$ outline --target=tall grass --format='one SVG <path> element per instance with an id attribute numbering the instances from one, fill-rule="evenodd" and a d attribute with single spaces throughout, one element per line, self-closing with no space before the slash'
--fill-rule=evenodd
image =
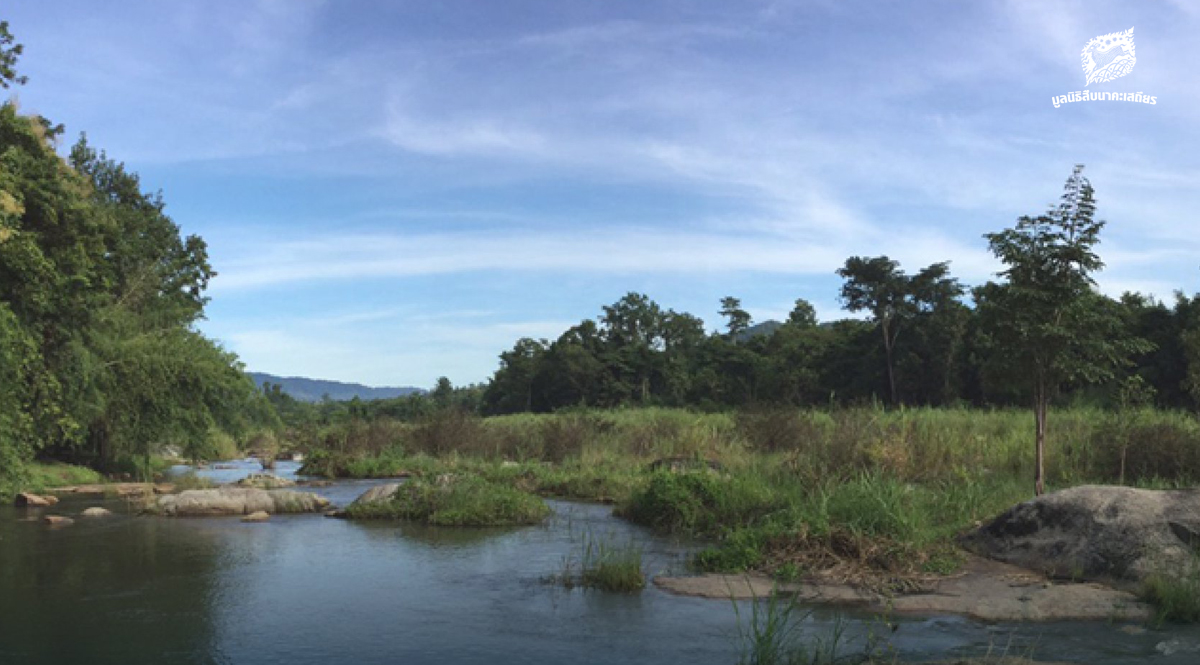
<path id="1" fill-rule="evenodd" d="M 324 443 L 310 449 L 306 473 L 361 477 L 409 474 L 418 479 L 452 473 L 475 476 L 494 484 L 533 494 L 616 502 L 619 514 L 660 531 L 711 538 L 714 544 L 696 560 L 706 570 L 795 573 L 846 564 L 893 575 L 950 572 L 963 558 L 953 541 L 956 534 L 1033 495 L 1033 418 L 1025 410 L 883 409 L 870 407 L 833 410 L 772 409 L 710 414 L 674 409 L 582 410 L 553 414 L 521 414 L 483 419 L 449 410 L 414 425 L 384 421 L 329 429 L 318 438 Z M 1149 410 L 1115 413 L 1074 407 L 1051 412 L 1047 437 L 1047 479 L 1051 490 L 1084 483 L 1123 483 L 1146 487 L 1181 487 L 1200 481 L 1200 423 L 1190 414 Z M 695 459 L 695 471 L 653 471 L 652 462 L 666 458 Z"/>
<path id="2" fill-rule="evenodd" d="M 617 543 L 610 537 L 606 539 L 597 538 L 589 532 L 583 540 L 580 564 L 580 581 L 583 586 L 613 592 L 631 593 L 642 590 L 645 585 L 645 574 L 642 566 L 643 552 L 641 547 L 633 542 Z"/>
<path id="3" fill-rule="evenodd" d="M 838 620 L 828 635 L 805 638 L 801 631 L 801 623 L 810 616 L 808 612 L 799 610 L 795 596 L 784 597 L 773 592 L 765 599 L 754 599 L 750 604 L 750 614 L 744 618 L 736 600 L 734 604 L 740 648 L 739 665 L 834 665 L 847 662 L 845 656 L 839 656 L 839 650 L 846 646 L 843 624 Z M 869 655 L 854 656 L 854 662 L 865 662 Z"/>

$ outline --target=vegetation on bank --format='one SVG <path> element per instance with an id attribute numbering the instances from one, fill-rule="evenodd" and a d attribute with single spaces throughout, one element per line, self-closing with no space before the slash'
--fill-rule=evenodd
<path id="1" fill-rule="evenodd" d="M 464 526 L 475 527 L 537 524 L 549 515 L 550 510 L 540 498 L 511 486 L 497 483 L 475 476 L 458 476 L 446 475 L 436 479 L 415 478 L 403 484 L 390 499 L 365 504 L 353 505 L 346 510 L 351 518 L 368 519 L 403 519 L 436 526 Z"/>
<path id="2" fill-rule="evenodd" d="M 915 575 L 950 572 L 962 561 L 955 535 L 1029 497 L 1034 461 L 1028 450 L 1028 413 L 1018 410 L 858 408 L 826 411 L 787 409 L 711 414 L 672 409 L 612 410 L 480 418 L 451 410 L 417 424 L 386 421 L 328 428 L 323 437 L 337 446 L 310 450 L 306 469 L 365 478 L 375 471 L 410 474 L 427 485 L 446 473 L 535 494 L 615 502 L 620 515 L 661 532 L 708 538 L 713 544 L 695 558 L 699 568 L 716 571 L 759 571 L 787 578 L 831 568 L 884 583 L 901 583 Z M 1121 483 L 1147 487 L 1183 487 L 1200 481 L 1200 422 L 1188 414 L 1147 409 L 1118 412 L 1079 408 L 1053 412 L 1047 434 L 1049 445 L 1060 453 L 1047 459 L 1047 482 L 1054 489 L 1088 483 Z M 653 463 L 662 459 L 703 460 L 692 471 L 672 472 Z"/>

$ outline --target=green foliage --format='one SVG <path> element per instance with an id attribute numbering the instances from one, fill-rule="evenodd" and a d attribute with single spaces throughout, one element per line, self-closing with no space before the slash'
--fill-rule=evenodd
<path id="1" fill-rule="evenodd" d="M 541 499 L 512 487 L 491 482 L 476 476 L 465 476 L 437 479 L 415 478 L 403 484 L 391 500 L 362 506 L 353 506 L 347 511 L 352 518 L 387 518 L 409 520 L 437 526 L 502 526 L 535 524 L 541 522 L 550 512 L 548 507 Z"/>
<path id="2" fill-rule="evenodd" d="M 23 52 L 23 44 L 14 43 L 14 38 L 9 30 L 9 25 L 7 21 L 0 21 L 0 88 L 8 89 L 13 84 L 22 85 L 27 82 L 27 77 L 19 76 L 16 72 L 15 66 L 20 56 Z"/>
<path id="3" fill-rule="evenodd" d="M 1154 606 L 1156 613 L 1156 622 L 1160 625 L 1166 622 L 1186 624 L 1200 623 L 1200 564 L 1196 564 L 1189 573 L 1179 576 L 1153 575 L 1145 581 L 1141 594 L 1142 599 Z"/>
<path id="4" fill-rule="evenodd" d="M 750 604 L 750 615 L 744 618 L 736 600 L 733 605 L 737 616 L 738 637 L 741 649 L 739 665 L 835 665 L 845 660 L 837 654 L 845 647 L 843 627 L 839 620 L 830 635 L 804 638 L 801 625 L 810 614 L 800 611 L 796 596 L 785 597 L 773 592 L 765 599 L 754 599 Z M 867 659 L 865 657 L 855 659 L 858 663 Z"/>
<path id="5" fill-rule="evenodd" d="M 1116 368 L 1129 363 L 1132 355 L 1151 350 L 1150 344 L 1129 334 L 1115 303 L 1095 293 L 1092 274 L 1104 266 L 1094 250 L 1105 222 L 1094 219 L 1096 205 L 1092 187 L 1078 165 L 1065 185 L 1060 204 L 1041 216 L 1020 218 L 1014 228 L 986 235 L 992 253 L 1005 264 L 1003 284 L 990 283 L 975 290 L 987 345 L 993 350 L 992 374 L 1025 382 L 1033 397 L 1036 425 L 1036 493 L 1044 492 L 1043 467 L 1046 412 L 1052 399 L 1065 384 L 1095 384 L 1114 379 Z"/>
<path id="6" fill-rule="evenodd" d="M 203 294 L 213 273 L 203 239 L 183 235 L 166 213 L 160 196 L 143 192 L 138 177 L 81 138 L 64 161 L 56 149 L 61 128 L 41 117 L 22 115 L 10 101 L 0 106 L 0 488 L 22 481 L 22 467 L 36 455 L 80 461 L 106 469 L 152 473 L 154 453 L 163 445 L 180 445 L 193 457 L 203 456 L 214 429 L 236 436 L 252 426 L 279 427 L 278 418 L 247 378 L 234 357 L 194 330 L 207 299 Z M 13 69 L 22 47 L 14 44 L 6 23 L 0 22 L 0 85 L 25 82 Z"/>
<path id="7" fill-rule="evenodd" d="M 646 580 L 642 565 L 643 551 L 635 542 L 615 543 L 611 536 L 602 539 L 589 532 L 582 538 L 579 562 L 579 573 L 577 579 L 570 569 L 572 562 L 568 562 L 563 578 L 564 583 L 571 585 L 577 583 L 583 586 L 610 592 L 631 593 L 643 590 Z"/>

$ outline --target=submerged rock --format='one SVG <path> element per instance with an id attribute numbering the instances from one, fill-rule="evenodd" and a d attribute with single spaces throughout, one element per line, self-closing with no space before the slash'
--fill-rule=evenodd
<path id="1" fill-rule="evenodd" d="M 975 553 L 1061 578 L 1102 580 L 1132 587 L 1153 575 L 1182 576 L 1191 571 L 1200 543 L 1200 490 L 1175 490 L 1159 491 L 1107 486 L 1082 486 L 1045 495 L 1018 505 L 962 538 L 963 545 Z"/>
<path id="2" fill-rule="evenodd" d="M 64 516 L 52 515 L 43 516 L 43 522 L 51 526 L 68 526 L 74 523 L 73 519 Z"/>
<path id="3" fill-rule="evenodd" d="M 157 512 L 169 516 L 200 516 L 247 515 L 260 511 L 272 514 L 287 513 L 319 512 L 329 506 L 329 500 L 315 494 L 290 490 L 268 490 L 240 487 L 223 487 L 215 489 L 190 490 L 174 495 L 159 496 L 156 506 Z"/>
<path id="4" fill-rule="evenodd" d="M 242 487 L 252 487 L 262 489 L 278 489 L 296 486 L 295 482 L 287 479 L 281 478 L 272 474 L 258 473 L 260 474 L 252 474 L 236 482 L 235 484 Z"/>
<path id="5" fill-rule="evenodd" d="M 112 512 L 102 507 L 90 507 L 81 512 L 81 516 L 89 518 L 98 517 L 104 517 L 111 516 Z"/>
<path id="6" fill-rule="evenodd" d="M 263 511 L 257 511 L 241 518 L 241 522 L 267 522 L 270 518 L 270 514 Z"/>
<path id="7" fill-rule="evenodd" d="M 27 492 L 17 493 L 14 502 L 15 507 L 45 507 L 52 506 L 58 503 L 58 498 L 53 496 L 43 496 Z"/>

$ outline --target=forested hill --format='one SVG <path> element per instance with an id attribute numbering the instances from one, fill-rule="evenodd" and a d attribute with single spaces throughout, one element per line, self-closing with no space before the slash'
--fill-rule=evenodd
<path id="1" fill-rule="evenodd" d="M 420 388 L 407 386 L 395 387 L 373 387 L 360 384 L 300 377 L 282 377 L 265 373 L 247 372 L 260 388 L 264 382 L 280 385 L 282 391 L 297 400 L 307 402 L 320 402 L 326 395 L 334 401 L 346 401 L 357 397 L 363 400 L 390 399 L 423 392 Z"/>

